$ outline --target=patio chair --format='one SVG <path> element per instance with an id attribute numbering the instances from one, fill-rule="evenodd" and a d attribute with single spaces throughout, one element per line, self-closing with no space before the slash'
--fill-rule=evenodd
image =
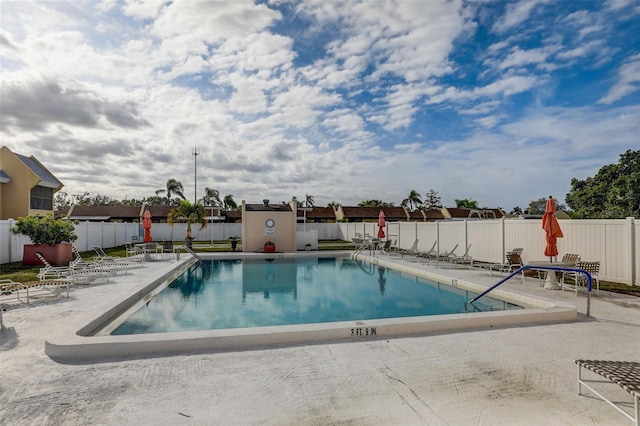
<path id="1" fill-rule="evenodd" d="M 173 253 L 173 241 L 163 241 L 162 248 L 162 253 Z"/>
<path id="2" fill-rule="evenodd" d="M 572 263 L 574 267 L 575 267 L 580 260 L 580 255 L 576 254 L 568 253 L 563 255 L 561 262 L 564 263 Z M 562 280 L 561 278 L 562 283 L 565 283 L 565 278 L 567 274 L 576 274 L 574 273 L 568 272 L 563 270 L 562 275 Z"/>
<path id="3" fill-rule="evenodd" d="M 574 360 L 578 367 L 578 395 L 583 395 L 582 390 L 582 386 L 584 386 L 602 400 L 606 402 L 630 420 L 637 426 L 640 426 L 640 362 L 613 361 L 599 360 L 581 360 Z M 599 387 L 603 386 L 602 383 L 607 383 L 606 381 L 598 380 L 586 380 L 583 376 L 583 369 L 588 370 L 606 379 L 612 383 L 617 385 L 632 395 L 633 399 L 633 415 L 630 414 L 619 406 L 624 404 L 604 396 L 591 385 L 593 383 L 599 383 Z"/>
<path id="4" fill-rule="evenodd" d="M 125 253 L 126 257 L 132 257 L 141 254 L 141 251 L 134 244 L 130 243 L 125 243 Z"/>
<path id="5" fill-rule="evenodd" d="M 524 266 L 520 253 L 516 252 L 509 252 L 506 256 L 507 263 L 498 264 L 494 264 L 489 266 L 490 276 L 495 271 L 501 273 L 506 273 L 510 274 Z M 525 282 L 525 276 L 523 270 L 522 277 L 522 281 L 524 285 Z"/>
<path id="6" fill-rule="evenodd" d="M 599 279 L 600 261 L 578 261 L 576 264 L 576 268 L 586 270 L 592 277 L 593 283 L 596 287 L 596 293 L 599 293 Z M 562 284 L 563 291 L 565 287 L 572 288 L 577 293 L 579 288 L 588 285 L 588 280 L 585 274 L 576 272 L 567 272 L 566 275 L 573 279 L 573 284 L 563 283 Z"/>

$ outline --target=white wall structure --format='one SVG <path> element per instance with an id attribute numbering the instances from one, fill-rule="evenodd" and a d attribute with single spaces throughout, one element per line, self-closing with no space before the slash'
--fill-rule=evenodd
<path id="1" fill-rule="evenodd" d="M 388 222 L 385 231 L 388 239 L 397 240 L 398 247 L 409 248 L 417 238 L 419 250 L 429 250 L 435 241 L 438 252 L 450 251 L 457 243 L 456 253 L 461 255 L 470 244 L 469 254 L 478 261 L 501 263 L 505 261 L 506 252 L 518 247 L 525 249 L 522 256 L 524 261 L 544 260 L 545 233 L 539 220 L 492 219 L 488 220 L 474 220 L 423 222 Z M 558 220 L 565 238 L 558 239 L 559 257 L 566 253 L 578 253 L 584 261 L 601 261 L 600 279 L 632 285 L 640 285 L 640 221 L 633 218 L 621 219 L 583 220 Z M 93 246 L 111 247 L 124 245 L 134 235 L 143 236 L 141 225 L 133 223 L 82 222 L 75 225 L 78 240 L 73 244 L 81 251 L 91 250 Z M 297 231 L 316 231 L 318 240 L 352 240 L 356 234 L 376 236 L 378 231 L 377 222 L 361 223 L 318 223 L 296 224 Z M 12 235 L 9 230 L 16 221 L 4 220 L 0 222 L 0 263 L 22 261 L 23 245 L 31 243 L 27 237 Z M 214 223 L 201 230 L 193 226 L 193 235 L 196 241 L 219 241 L 242 235 L 242 224 Z M 171 240 L 176 242 L 183 241 L 186 235 L 186 224 L 176 224 L 172 227 L 165 223 L 154 223 L 150 232 L 155 241 Z"/>

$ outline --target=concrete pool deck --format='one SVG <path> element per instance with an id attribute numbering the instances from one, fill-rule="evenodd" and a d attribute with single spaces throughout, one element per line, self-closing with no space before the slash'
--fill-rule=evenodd
<path id="1" fill-rule="evenodd" d="M 105 359 L 89 363 L 56 363 L 44 353 L 44 342 L 70 329 L 78 329 L 98 313 L 99 307 L 123 297 L 142 283 L 163 275 L 177 265 L 173 258 L 138 267 L 105 283 L 72 287 L 70 297 L 33 299 L 30 306 L 11 306 L 3 313 L 6 329 L 0 332 L 0 424 L 105 424 L 110 425 L 207 424 L 398 424 L 461 425 L 474 424 L 625 425 L 631 423 L 609 405 L 594 398 L 577 395 L 575 358 L 640 361 L 640 298 L 604 292 L 592 298 L 591 317 L 585 317 L 586 295 L 547 290 L 528 280 L 526 288 L 516 279 L 502 286 L 515 293 L 576 306 L 579 317 L 574 321 L 540 325 L 489 327 L 451 332 L 437 332 L 416 336 L 317 343 L 304 345 L 120 360 Z M 488 286 L 500 280 L 483 272 L 438 269 L 422 263 L 418 268 Z M 605 391 L 617 401 L 631 401 L 631 396 L 615 386 L 607 385 Z M 395 258 L 391 261 L 416 267 L 417 263 Z"/>

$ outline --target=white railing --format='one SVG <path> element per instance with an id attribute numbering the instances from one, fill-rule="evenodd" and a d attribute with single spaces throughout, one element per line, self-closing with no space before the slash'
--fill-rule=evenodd
<path id="1" fill-rule="evenodd" d="M 464 253 L 466 247 L 471 245 L 469 255 L 480 261 L 500 263 L 504 261 L 506 252 L 517 247 L 523 248 L 523 261 L 544 260 L 545 234 L 540 220 L 508 220 L 503 219 L 426 222 L 388 222 L 386 229 L 387 238 L 397 240 L 397 245 L 402 248 L 409 248 L 417 237 L 419 241 L 418 249 L 427 250 L 437 241 L 437 249 L 441 252 L 449 250 L 458 244 L 457 254 Z M 584 261 L 601 261 L 600 279 L 640 286 L 640 222 L 632 218 L 622 219 L 590 220 L 558 220 L 565 236 L 557 241 L 560 256 L 566 253 L 578 253 Z M 91 250 L 92 246 L 111 247 L 123 245 L 135 235 L 142 237 L 144 233 L 140 224 L 131 223 L 91 222 L 81 222 L 75 226 L 78 239 L 74 244 L 81 251 Z M 352 240 L 356 233 L 376 236 L 378 232 L 377 223 L 324 223 L 297 225 L 298 231 L 317 231 L 319 240 Z M 28 238 L 11 234 L 9 230 L 15 221 L 4 220 L 0 222 L 0 264 L 22 260 L 23 245 L 31 243 Z M 242 224 L 214 223 L 201 230 L 195 225 L 192 230 L 195 241 L 218 241 L 242 235 Z M 170 240 L 175 241 L 183 240 L 186 235 L 186 224 L 169 225 L 165 223 L 154 223 L 151 230 L 154 241 Z"/>

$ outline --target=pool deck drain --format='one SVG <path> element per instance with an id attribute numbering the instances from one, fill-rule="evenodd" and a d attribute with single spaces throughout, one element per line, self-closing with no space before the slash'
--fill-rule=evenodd
<path id="1" fill-rule="evenodd" d="M 507 291 L 527 297 L 551 301 L 556 306 L 574 305 L 579 314 L 575 321 L 435 332 L 418 336 L 321 342 L 314 344 L 120 360 L 105 357 L 88 362 L 56 362 L 43 353 L 44 340 L 64 339 L 70 330 L 74 333 L 100 314 L 101 310 L 135 291 L 146 282 L 172 270 L 177 261 L 166 259 L 111 279 L 109 283 L 73 288 L 70 298 L 32 300 L 31 307 L 11 307 L 3 314 L 7 329 L 0 332 L 0 424 L 309 424 L 504 424 L 623 425 L 629 422 L 604 402 L 577 394 L 574 359 L 580 358 L 640 361 L 640 298 L 604 292 L 593 298 L 592 318 L 585 318 L 586 299 L 584 294 L 546 290 L 529 280 L 524 288 L 517 279 L 505 284 Z M 419 264 L 426 271 L 487 286 L 496 282 L 498 278 L 475 272 L 442 270 Z M 605 389 L 621 402 L 631 398 L 612 387 Z"/>

